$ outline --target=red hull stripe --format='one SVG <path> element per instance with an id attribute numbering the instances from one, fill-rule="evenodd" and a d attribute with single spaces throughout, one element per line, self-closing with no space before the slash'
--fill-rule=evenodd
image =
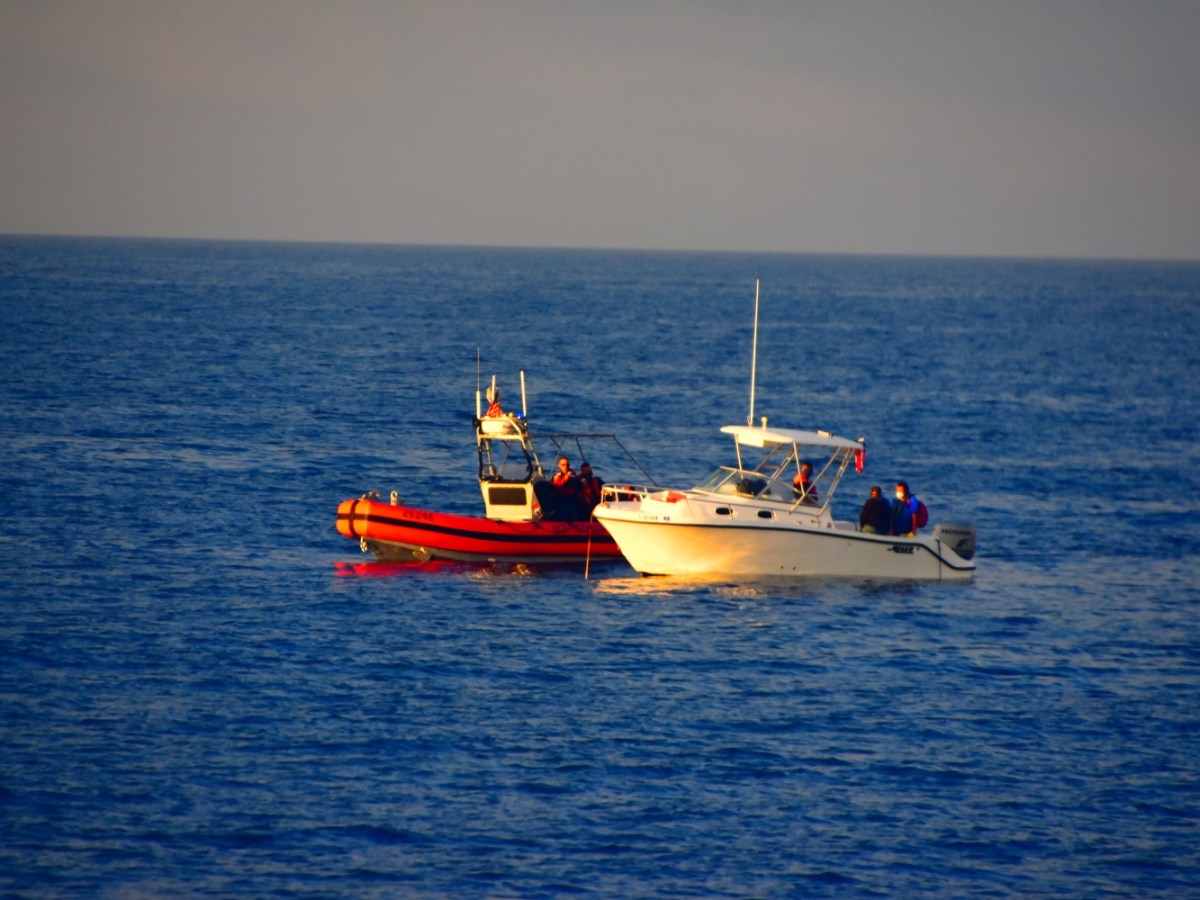
<path id="1" fill-rule="evenodd" d="M 354 501 L 348 511 L 338 511 L 339 532 L 347 536 L 438 546 L 453 549 L 468 549 L 471 545 L 480 543 L 504 548 L 504 552 L 519 552 L 523 550 L 540 550 L 544 552 L 581 552 L 591 540 L 593 553 L 619 553 L 614 540 L 599 523 L 506 523 L 483 519 L 475 521 L 467 517 L 417 511 L 424 519 L 387 515 L 374 511 L 372 502 L 366 500 L 367 511 L 358 513 L 361 501 Z M 436 519 L 456 522 L 449 525 Z"/>

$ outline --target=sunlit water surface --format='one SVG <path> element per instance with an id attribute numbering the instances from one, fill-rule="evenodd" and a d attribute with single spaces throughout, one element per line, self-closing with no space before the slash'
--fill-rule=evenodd
<path id="1" fill-rule="evenodd" d="M 1200 896 L 1200 633 L 1198 622 L 1200 267 L 1191 265 L 9 239 L 0 240 L 0 575 L 0 892 L 19 895 L 610 896 Z M 973 520 L 979 532 L 979 574 L 970 586 L 792 581 L 706 583 L 640 578 L 622 564 L 592 570 L 373 565 L 332 528 L 337 501 L 376 489 L 434 509 L 477 512 L 472 429 L 477 354 L 512 392 L 524 367 L 534 427 L 615 431 L 660 482 L 688 486 L 726 456 L 719 426 L 746 418 L 754 279 L 763 281 L 757 412 L 776 424 L 868 436 L 867 471 L 848 479 L 837 512 L 852 519 L 871 484 L 906 478 L 939 519 Z M 593 459 L 602 477 L 623 477 L 617 460 Z"/>

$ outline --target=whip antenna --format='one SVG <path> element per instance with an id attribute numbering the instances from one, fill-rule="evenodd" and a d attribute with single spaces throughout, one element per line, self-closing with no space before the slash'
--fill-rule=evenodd
<path id="1" fill-rule="evenodd" d="M 475 395 L 476 403 L 476 419 L 482 418 L 481 393 L 481 373 L 480 348 L 477 347 L 477 383 Z"/>
<path id="2" fill-rule="evenodd" d="M 759 309 L 759 279 L 756 280 L 753 334 L 749 414 L 747 420 L 747 425 L 752 427 L 754 420 L 756 373 Z"/>

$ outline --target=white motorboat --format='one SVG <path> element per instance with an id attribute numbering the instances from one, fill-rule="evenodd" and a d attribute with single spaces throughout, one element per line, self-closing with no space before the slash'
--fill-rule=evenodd
<path id="1" fill-rule="evenodd" d="M 835 520 L 831 503 L 850 466 L 860 472 L 865 462 L 865 439 L 852 440 L 825 432 L 768 428 L 766 418 L 753 425 L 758 323 L 758 293 L 756 289 L 749 415 L 746 425 L 724 426 L 721 431 L 734 437 L 735 463 L 721 467 L 698 486 L 684 490 L 606 486 L 594 515 L 609 532 L 630 564 L 641 574 L 712 577 L 761 576 L 806 576 L 867 579 L 968 581 L 974 576 L 975 529 L 958 521 L 935 525 L 929 534 L 892 535 L 862 531 L 857 521 Z M 799 478 L 801 468 L 811 464 L 813 474 L 808 482 Z"/>
<path id="2" fill-rule="evenodd" d="M 812 576 L 842 578 L 966 581 L 974 576 L 975 531 L 968 523 L 935 524 L 929 535 L 900 536 L 863 533 L 856 522 L 836 520 L 830 504 L 849 468 L 860 468 L 865 458 L 865 442 L 819 432 L 768 428 L 764 419 L 762 426 L 724 426 L 721 431 L 734 437 L 735 463 L 721 467 L 698 486 L 683 490 L 607 486 L 594 515 L 605 526 L 635 570 L 646 575 L 705 576 Z M 797 488 L 795 478 L 805 461 L 812 461 L 814 474 L 810 488 Z"/>

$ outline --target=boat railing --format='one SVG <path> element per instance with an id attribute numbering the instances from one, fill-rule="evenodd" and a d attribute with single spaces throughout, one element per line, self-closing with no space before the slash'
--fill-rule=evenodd
<path id="1" fill-rule="evenodd" d="M 602 486 L 600 503 L 617 502 L 640 502 L 653 492 L 662 490 L 658 487 L 637 486 L 629 484 L 606 484 Z"/>

